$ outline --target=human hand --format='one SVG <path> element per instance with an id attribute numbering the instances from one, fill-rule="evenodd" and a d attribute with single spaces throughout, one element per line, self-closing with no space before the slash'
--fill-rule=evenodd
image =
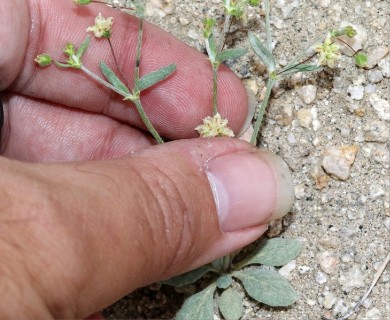
<path id="1" fill-rule="evenodd" d="M 194 129 L 211 110 L 211 70 L 204 56 L 151 24 L 145 24 L 141 72 L 146 73 L 171 63 L 177 64 L 177 70 L 170 78 L 147 91 L 143 97 L 146 112 L 160 134 L 170 139 L 185 139 L 154 146 L 151 138 L 143 131 L 141 122 L 133 107 L 75 70 L 38 69 L 33 62 L 34 56 L 44 51 L 58 54 L 54 59 L 61 60 L 60 48 L 68 41 L 79 43 L 85 38 L 85 28 L 93 23 L 94 16 L 99 12 L 115 19 L 112 41 L 125 74 L 132 78 L 137 30 L 135 19 L 101 6 L 75 7 L 71 1 L 29 0 L 3 0 L 0 4 L 0 41 L 2 45 L 0 61 L 0 86 L 5 114 L 5 123 L 2 130 L 0 168 L 2 175 L 0 182 L 0 287 L 2 301 L 0 318 L 26 317 L 31 318 L 69 318 L 84 317 L 113 302 L 134 289 L 197 267 L 237 249 L 255 240 L 266 230 L 269 221 L 286 213 L 292 204 L 292 187 L 288 170 L 279 158 L 236 139 L 188 139 L 196 136 Z M 222 66 L 219 73 L 219 102 L 221 115 L 229 119 L 229 126 L 237 133 L 245 123 L 248 103 L 245 90 L 234 74 Z M 91 44 L 84 61 L 88 66 L 97 66 L 100 60 L 112 63 L 103 44 Z"/>

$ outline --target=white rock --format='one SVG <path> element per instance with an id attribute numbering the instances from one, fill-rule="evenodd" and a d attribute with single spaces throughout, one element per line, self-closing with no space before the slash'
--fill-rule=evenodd
<path id="1" fill-rule="evenodd" d="M 384 224 L 387 230 L 390 232 L 390 217 L 388 217 L 384 219 Z"/>
<path id="2" fill-rule="evenodd" d="M 316 279 L 315 279 L 318 284 L 322 284 L 326 283 L 327 279 L 327 275 L 324 273 L 320 271 L 316 273 Z"/>
<path id="3" fill-rule="evenodd" d="M 297 93 L 299 97 L 304 103 L 309 104 L 313 103 L 315 100 L 316 99 L 317 87 L 313 85 L 304 85 L 306 86 L 302 86 L 297 92 Z"/>
<path id="4" fill-rule="evenodd" d="M 304 198 L 306 194 L 305 191 L 304 184 L 300 184 L 294 187 L 295 195 L 296 199 L 300 199 Z"/>
<path id="5" fill-rule="evenodd" d="M 347 180 L 350 174 L 351 167 L 355 160 L 356 154 L 358 150 L 358 146 L 342 146 L 340 147 L 332 147 L 326 150 L 324 156 L 322 163 L 322 166 L 325 170 L 327 172 L 333 176 L 341 180 Z"/>
<path id="6" fill-rule="evenodd" d="M 174 0 L 150 0 L 146 3 L 145 8 L 145 12 L 147 16 L 164 17 L 171 14 L 175 11 L 175 4 Z"/>
<path id="7" fill-rule="evenodd" d="M 370 195 L 369 193 L 370 199 L 375 200 L 379 198 L 380 197 L 385 194 L 385 192 L 383 188 L 378 184 L 376 183 L 374 183 L 370 185 L 369 189 Z"/>
<path id="8" fill-rule="evenodd" d="M 381 71 L 383 76 L 387 78 L 390 77 L 390 59 L 388 56 L 388 58 L 380 60 L 378 63 L 378 66 Z"/>
<path id="9" fill-rule="evenodd" d="M 199 35 L 196 31 L 191 29 L 191 30 L 188 31 L 188 37 L 194 40 L 198 40 L 199 39 Z"/>
<path id="10" fill-rule="evenodd" d="M 311 111 L 307 109 L 300 109 L 297 114 L 297 116 L 301 126 L 306 128 L 310 128 L 313 119 Z"/>
<path id="11" fill-rule="evenodd" d="M 328 274 L 332 274 L 337 273 L 339 266 L 339 261 L 336 257 L 332 256 L 330 252 L 326 251 L 325 251 L 318 254 L 317 257 L 318 262 L 322 271 Z"/>
<path id="12" fill-rule="evenodd" d="M 390 120 L 390 105 L 388 101 L 382 98 L 381 98 L 376 94 L 371 94 L 370 98 L 369 96 L 369 101 L 371 105 L 375 110 L 379 116 L 381 118 L 385 120 Z"/>
<path id="13" fill-rule="evenodd" d="M 293 260 L 291 261 L 279 269 L 279 271 L 278 271 L 280 275 L 289 280 L 291 280 L 291 273 L 296 267 L 296 260 Z"/>
<path id="14" fill-rule="evenodd" d="M 357 33 L 353 38 L 349 38 L 348 36 L 344 36 L 338 37 L 343 41 L 339 41 L 342 53 L 348 56 L 354 56 L 354 51 L 349 47 L 352 47 L 355 51 L 355 52 L 361 50 L 363 47 L 363 43 L 366 41 L 367 37 L 367 32 L 365 28 L 363 26 L 354 24 L 351 23 L 346 21 L 342 21 L 340 25 L 341 28 L 348 27 L 346 26 L 351 26 L 355 29 Z M 344 44 L 347 43 L 348 45 Z"/>
<path id="15" fill-rule="evenodd" d="M 347 92 L 352 99 L 356 100 L 360 100 L 363 98 L 364 94 L 364 89 L 363 85 L 352 86 L 350 85 L 347 90 Z"/>
<path id="16" fill-rule="evenodd" d="M 371 94 L 376 92 L 376 86 L 373 84 L 370 83 L 366 85 L 365 88 L 365 93 L 367 94 Z"/>
<path id="17" fill-rule="evenodd" d="M 189 24 L 190 22 L 187 18 L 183 17 L 179 17 L 179 21 L 181 25 L 185 26 Z"/>
<path id="18" fill-rule="evenodd" d="M 388 141 L 390 136 L 390 130 L 389 125 L 382 121 L 374 121 L 370 123 L 364 128 L 365 132 L 365 141 L 372 142 L 383 142 L 383 143 Z"/>
<path id="19" fill-rule="evenodd" d="M 332 293 L 330 292 L 324 292 L 323 295 L 324 295 L 323 304 L 324 308 L 329 309 L 327 310 L 331 309 L 336 302 L 337 301 L 337 297 Z"/>
<path id="20" fill-rule="evenodd" d="M 389 48 L 384 45 L 382 45 L 375 48 L 367 54 L 367 64 L 366 68 L 369 69 L 371 69 L 377 65 L 380 61 L 381 60 L 387 56 L 389 52 Z"/>
<path id="21" fill-rule="evenodd" d="M 383 80 L 383 75 L 381 71 L 379 70 L 369 70 L 368 73 L 368 78 L 369 82 L 373 83 L 377 83 Z"/>
<path id="22" fill-rule="evenodd" d="M 384 319 L 382 318 L 382 314 L 381 312 L 378 308 L 374 307 L 373 308 L 367 311 L 365 315 L 365 319 Z"/>
<path id="23" fill-rule="evenodd" d="M 304 266 L 299 266 L 298 269 L 299 274 L 302 275 L 303 275 L 310 271 L 311 268 L 308 266 L 302 265 Z M 390 217 L 389 219 L 389 225 L 390 223 Z"/>
<path id="24" fill-rule="evenodd" d="M 354 265 L 348 272 L 344 273 L 342 273 L 340 277 L 338 279 L 338 283 L 342 286 L 342 290 L 348 292 L 349 292 L 355 288 L 360 288 L 365 286 L 365 280 L 364 282 L 365 277 L 357 265 Z"/>

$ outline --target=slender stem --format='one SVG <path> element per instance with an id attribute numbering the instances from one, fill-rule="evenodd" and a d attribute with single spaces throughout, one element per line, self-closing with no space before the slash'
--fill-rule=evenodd
<path id="1" fill-rule="evenodd" d="M 134 77 L 134 86 L 135 84 L 134 91 L 137 92 L 138 92 L 138 85 L 140 77 L 140 70 L 141 52 L 143 36 L 143 19 L 139 17 L 138 34 L 137 44 L 136 53 L 135 72 Z"/>
<path id="2" fill-rule="evenodd" d="M 120 74 L 122 78 L 122 80 L 125 84 L 126 83 L 126 79 L 120 67 L 119 68 L 119 64 L 115 53 L 110 38 L 107 38 L 110 48 L 111 53 L 114 59 L 114 64 L 115 62 L 116 67 Z"/>
<path id="3" fill-rule="evenodd" d="M 217 65 L 213 65 L 212 70 L 213 68 L 213 115 L 216 115 L 218 112 L 218 90 L 217 86 L 218 76 L 218 70 L 219 64 Z"/>
<path id="4" fill-rule="evenodd" d="M 223 272 L 229 272 L 231 267 L 231 263 L 232 257 L 231 259 L 231 254 L 230 254 L 223 256 L 223 264 L 222 269 L 223 267 Z"/>
<path id="5" fill-rule="evenodd" d="M 252 135 L 250 143 L 256 145 L 258 133 L 259 133 L 263 118 L 266 108 L 268 104 L 271 92 L 272 89 L 276 81 L 276 80 L 272 78 L 268 78 L 267 85 L 265 95 L 263 101 L 262 101 L 260 106 L 258 109 L 258 113 L 254 128 L 254 131 Z"/>
<path id="6" fill-rule="evenodd" d="M 140 100 L 138 99 L 133 101 L 136 106 L 138 112 L 143 122 L 147 128 L 148 130 L 153 136 L 157 142 L 157 143 L 161 144 L 165 142 L 163 140 L 154 127 L 147 116 L 143 108 Z"/>
<path id="7" fill-rule="evenodd" d="M 265 10 L 265 16 L 266 26 L 265 24 L 266 30 L 266 41 L 267 47 L 270 52 L 272 52 L 272 39 L 270 21 L 270 5 L 269 0 L 265 0 L 264 2 Z"/>
<path id="8" fill-rule="evenodd" d="M 352 50 L 354 54 L 352 55 L 356 55 L 357 53 L 357 51 L 352 48 L 354 47 L 352 47 L 345 41 L 341 39 L 336 37 L 337 38 L 333 38 L 337 41 L 340 41 L 341 42 L 350 48 L 351 52 Z"/>

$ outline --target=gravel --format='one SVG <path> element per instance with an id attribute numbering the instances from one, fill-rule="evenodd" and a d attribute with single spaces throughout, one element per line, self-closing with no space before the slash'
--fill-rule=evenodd
<path id="1" fill-rule="evenodd" d="M 275 224 L 274 233 L 284 237 L 305 239 L 303 252 L 284 270 L 301 298 L 289 308 L 271 308 L 246 299 L 244 319 L 318 319 L 322 316 L 339 317 L 351 309 L 368 288 L 378 267 L 389 252 L 390 231 L 389 127 L 390 113 L 390 58 L 388 53 L 390 45 L 390 2 L 386 0 L 357 1 L 353 0 L 276 0 L 272 2 L 271 21 L 277 59 L 283 65 L 314 40 L 323 37 L 327 31 L 349 23 L 361 30 L 357 43 L 369 57 L 368 70 L 355 68 L 353 58 L 343 55 L 337 63 L 337 69 L 297 75 L 279 84 L 266 115 L 260 145 L 278 154 L 286 161 L 291 169 L 297 196 L 287 222 L 280 221 Z M 204 50 L 201 34 L 202 19 L 207 15 L 221 17 L 223 12 L 219 1 L 183 0 L 152 1 L 157 8 L 147 18 L 199 50 Z M 186 295 L 163 285 L 158 291 L 147 288 L 138 290 L 104 311 L 106 317 L 113 319 L 165 319 L 173 317 Z M 366 302 L 353 319 L 390 319 L 390 269 L 386 269 Z M 258 101 L 264 93 L 264 67 L 250 54 L 228 65 L 255 90 Z M 246 46 L 247 31 L 251 30 L 264 37 L 264 19 L 260 10 L 251 8 L 244 21 L 232 24 L 235 32 L 228 37 L 226 46 Z"/>

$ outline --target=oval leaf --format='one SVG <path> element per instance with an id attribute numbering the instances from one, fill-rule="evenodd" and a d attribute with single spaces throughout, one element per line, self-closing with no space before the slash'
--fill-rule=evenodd
<path id="1" fill-rule="evenodd" d="M 144 90 L 165 79 L 171 75 L 176 69 L 176 65 L 175 64 L 171 64 L 158 70 L 150 73 L 140 78 L 138 82 L 136 84 L 136 88 L 140 91 Z"/>
<path id="2" fill-rule="evenodd" d="M 242 48 L 236 48 L 232 49 L 228 49 L 222 52 L 217 55 L 217 61 L 222 62 L 229 59 L 237 59 L 246 54 L 247 50 L 248 49 Z"/>
<path id="3" fill-rule="evenodd" d="M 121 81 L 109 67 L 102 61 L 100 63 L 101 70 L 104 75 L 107 79 L 115 88 L 124 93 L 124 95 L 130 95 L 131 93 L 125 84 L 124 85 Z"/>
<path id="4" fill-rule="evenodd" d="M 252 264 L 260 264 L 268 266 L 282 266 L 286 264 L 297 257 L 300 253 L 302 249 L 302 242 L 294 239 L 272 238 L 274 239 L 268 239 L 260 244 L 260 245 L 255 251 L 249 259 L 245 262 L 245 266 Z"/>
<path id="5" fill-rule="evenodd" d="M 309 72 L 316 71 L 321 69 L 321 67 L 315 65 L 305 64 L 298 64 L 300 65 L 291 66 L 287 66 L 284 71 L 280 72 L 280 75 L 284 75 L 284 76 L 292 74 L 299 72 Z"/>
<path id="6" fill-rule="evenodd" d="M 274 58 L 272 54 L 260 41 L 255 35 L 254 33 L 250 32 L 249 35 L 249 41 L 253 50 L 258 57 L 262 60 L 267 69 L 269 73 L 275 71 L 276 65 Z"/>
<path id="7" fill-rule="evenodd" d="M 76 53 L 76 56 L 79 58 L 81 58 L 85 53 L 90 43 L 90 38 L 88 35 L 86 38 L 78 49 Z"/>
<path id="8" fill-rule="evenodd" d="M 227 288 L 232 284 L 233 280 L 230 274 L 224 274 L 219 277 L 216 282 L 218 288 L 222 289 L 226 289 Z"/>
<path id="9" fill-rule="evenodd" d="M 211 265 L 206 265 L 185 273 L 161 282 L 163 284 L 165 284 L 177 287 L 193 283 L 200 279 L 202 276 L 209 272 L 214 270 Z"/>
<path id="10" fill-rule="evenodd" d="M 210 320 L 214 320 L 213 297 L 216 287 L 215 283 L 213 283 L 200 292 L 188 298 L 184 303 L 180 311 L 175 315 L 175 320 L 190 320 L 195 319 Z"/>
<path id="11" fill-rule="evenodd" d="M 288 306 L 294 303 L 298 297 L 292 286 L 277 272 L 273 270 L 263 269 L 259 269 L 248 269 L 236 272 L 232 275 L 240 279 L 247 293 L 255 300 L 273 307 Z"/>
<path id="12" fill-rule="evenodd" d="M 221 313 L 226 320 L 239 320 L 241 317 L 244 311 L 243 304 L 243 300 L 240 294 L 233 289 L 234 288 L 229 288 L 222 293 L 219 300 L 218 306 Z"/>

